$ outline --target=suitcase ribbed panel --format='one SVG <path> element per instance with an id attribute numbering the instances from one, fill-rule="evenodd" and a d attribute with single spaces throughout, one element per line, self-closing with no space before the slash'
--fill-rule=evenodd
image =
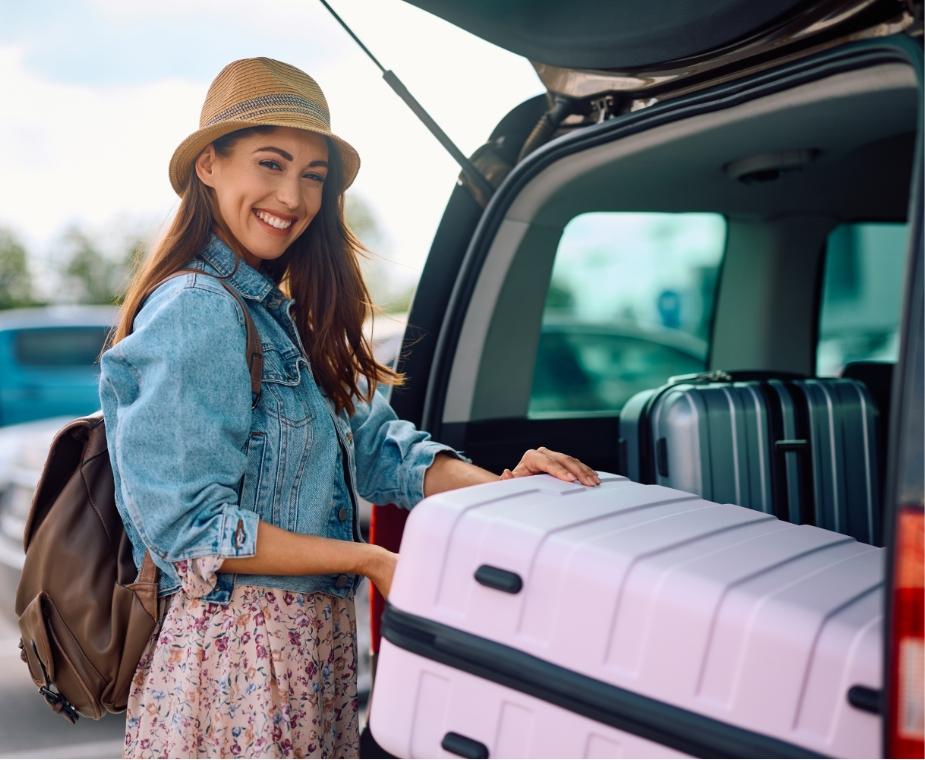
<path id="1" fill-rule="evenodd" d="M 667 468 L 656 466 L 656 483 L 698 494 L 710 500 L 748 506 L 767 513 L 773 513 L 767 409 L 758 383 L 743 382 L 731 384 L 698 386 L 682 385 L 668 391 L 652 409 L 652 424 L 657 446 L 665 447 Z"/>
<path id="2" fill-rule="evenodd" d="M 818 527 L 793 525 L 752 509 L 713 503 L 676 490 L 605 475 L 602 487 L 587 489 L 544 476 L 503 481 L 432 496 L 413 510 L 407 526 L 389 603 L 399 610 L 507 646 L 576 673 L 700 715 L 818 752 L 838 756 L 878 756 L 880 717 L 849 706 L 846 692 L 853 685 L 881 688 L 882 550 Z M 485 705 L 456 700 L 454 710 L 419 720 L 403 695 L 440 682 L 452 695 L 464 687 L 421 657 L 390 664 L 403 650 L 382 646 L 373 701 L 373 732 L 388 750 L 418 756 L 443 756 L 439 746 L 411 742 L 424 723 L 442 720 L 441 730 L 454 731 L 451 718 L 479 711 Z M 520 576 L 523 589 L 516 595 L 480 584 L 474 575 L 483 564 Z M 544 723 L 545 713 L 518 699 L 508 702 L 520 722 Z M 509 748 L 508 755 L 546 755 L 541 744 Z M 606 725 L 601 736 L 620 745 L 627 735 Z M 587 757 L 570 746 L 551 754 Z M 645 751 L 628 743 L 627 752 L 642 756 Z M 382 742 L 387 731 L 394 745 Z"/>
<path id="3" fill-rule="evenodd" d="M 645 758 L 690 757 L 662 745 L 575 714 L 537 698 L 405 651 L 383 639 L 376 672 L 376 690 L 389 688 L 388 699 L 374 696 L 374 706 L 370 714 L 370 727 L 377 742 L 398 757 L 418 758 L 459 757 L 441 748 L 442 739 L 450 731 L 471 737 L 487 746 L 490 757 L 510 758 Z M 401 688 L 386 687 L 379 684 L 402 684 Z M 415 716 L 409 726 L 408 715 Z"/>
<path id="4" fill-rule="evenodd" d="M 859 540 L 878 545 L 882 544 L 877 469 L 878 414 L 868 392 L 860 382 L 846 379 L 828 379 L 824 381 L 809 380 L 793 383 L 804 392 L 808 406 L 813 465 L 813 481 L 817 525 L 853 536 Z"/>
<path id="5" fill-rule="evenodd" d="M 882 533 L 878 468 L 878 412 L 866 388 L 856 380 L 827 378 L 789 381 L 774 380 L 725 383 L 681 384 L 661 390 L 650 409 L 644 403 L 658 392 L 650 390 L 631 399 L 621 415 L 620 426 L 630 477 L 701 495 L 707 499 L 748 507 L 798 523 L 804 522 L 840 532 L 869 544 L 882 545 Z M 808 450 L 780 452 L 775 448 L 777 441 L 807 441 Z M 652 460 L 648 471 L 642 462 Z"/>

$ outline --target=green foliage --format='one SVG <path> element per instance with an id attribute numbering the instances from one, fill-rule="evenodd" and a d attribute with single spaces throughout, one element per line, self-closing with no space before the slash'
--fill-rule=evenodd
<path id="1" fill-rule="evenodd" d="M 26 250 L 10 230 L 0 229 L 0 309 L 4 309 L 34 305 L 32 280 L 28 265 Z"/>
<path id="2" fill-rule="evenodd" d="M 73 227 L 62 237 L 60 271 L 62 279 L 61 300 L 85 304 L 111 304 L 117 301 L 126 288 L 133 262 L 143 249 L 143 243 L 137 239 L 132 240 L 125 246 L 126 252 L 114 257 L 103 253 L 89 236 L 77 227 Z"/>

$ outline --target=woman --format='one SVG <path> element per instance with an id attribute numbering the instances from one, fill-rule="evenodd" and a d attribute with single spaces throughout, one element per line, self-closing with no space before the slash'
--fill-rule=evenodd
<path id="1" fill-rule="evenodd" d="M 395 416 L 375 389 L 379 383 L 400 383 L 401 376 L 376 362 L 361 331 L 370 303 L 356 260 L 360 246 L 343 222 L 343 193 L 356 175 L 360 160 L 352 147 L 330 131 L 327 104 L 315 81 L 293 66 L 263 58 L 237 61 L 224 68 L 209 89 L 198 129 L 178 147 L 170 163 L 170 181 L 182 200 L 175 219 L 128 291 L 113 346 L 102 356 L 101 394 L 119 507 L 139 566 L 147 549 L 159 570 L 159 594 L 165 601 L 161 624 L 138 665 L 127 710 L 125 756 L 351 756 L 358 752 L 354 591 L 364 575 L 387 597 L 398 555 L 363 542 L 357 533 L 354 503 L 358 494 L 374 502 L 412 506 L 430 493 L 499 479 Z M 504 478 L 541 472 L 596 485 L 596 473 L 570 457 L 542 449 L 529 452 Z M 251 394 L 244 311 L 226 285 L 240 297 L 259 334 L 263 351 L 262 390 L 255 401 Z M 197 271 L 164 279 L 181 268 Z"/>

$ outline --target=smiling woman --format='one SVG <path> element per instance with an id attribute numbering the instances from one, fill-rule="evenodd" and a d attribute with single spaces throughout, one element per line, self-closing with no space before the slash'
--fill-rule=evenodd
<path id="1" fill-rule="evenodd" d="M 176 218 L 128 290 L 114 344 L 102 357 L 100 391 L 118 509 L 138 567 L 157 567 L 162 616 L 137 667 L 127 703 L 125 754 L 130 757 L 193 756 L 355 756 L 358 750 L 357 650 L 353 596 L 362 575 L 388 596 L 398 555 L 362 541 L 357 520 L 357 498 L 411 508 L 429 494 L 499 479 L 396 416 L 376 387 L 381 383 L 400 384 L 402 376 L 376 361 L 361 328 L 372 307 L 357 261 L 363 249 L 344 222 L 343 195 L 360 166 L 355 150 L 330 131 L 327 103 L 313 78 L 287 64 L 261 58 L 233 62 L 220 73 L 208 92 L 199 130 L 181 143 L 170 164 L 170 177 L 182 200 Z M 596 474 L 576 459 L 539 447 L 500 478 L 544 472 L 587 485 L 599 483 Z"/>
<path id="2" fill-rule="evenodd" d="M 298 239 L 321 208 L 323 187 L 329 166 L 327 141 L 323 136 L 289 127 L 245 129 L 224 136 L 207 147 L 195 161 L 195 171 L 200 181 L 214 191 L 219 214 L 227 225 L 230 239 L 240 242 L 245 262 L 258 269 L 262 261 L 273 261 L 282 256 L 293 242 Z"/>

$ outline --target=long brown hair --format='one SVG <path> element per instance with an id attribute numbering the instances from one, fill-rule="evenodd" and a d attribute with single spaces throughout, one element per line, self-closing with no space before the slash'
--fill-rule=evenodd
<path id="1" fill-rule="evenodd" d="M 377 362 L 362 329 L 363 323 L 372 313 L 373 307 L 360 270 L 359 257 L 368 252 L 345 223 L 343 193 L 337 190 L 341 185 L 341 169 L 337 153 L 329 142 L 328 174 L 324 185 L 321 208 L 303 234 L 276 260 L 263 262 L 262 271 L 274 281 L 283 293 L 294 300 L 293 317 L 308 356 L 316 380 L 338 411 L 355 412 L 354 397 L 369 401 L 378 384 L 401 385 L 403 375 Z M 204 185 L 192 170 L 178 210 L 167 231 L 138 269 L 127 290 L 112 341 L 113 345 L 129 335 L 136 314 L 148 292 L 167 276 L 187 265 L 207 244 L 213 231 L 218 230 L 241 261 L 240 246 L 220 219 L 212 190 Z M 235 142 L 250 133 L 273 131 L 274 127 L 255 127 L 236 131 L 213 142 L 217 155 L 227 155 Z M 367 388 L 362 388 L 358 378 L 362 375 L 367 379 Z"/>

